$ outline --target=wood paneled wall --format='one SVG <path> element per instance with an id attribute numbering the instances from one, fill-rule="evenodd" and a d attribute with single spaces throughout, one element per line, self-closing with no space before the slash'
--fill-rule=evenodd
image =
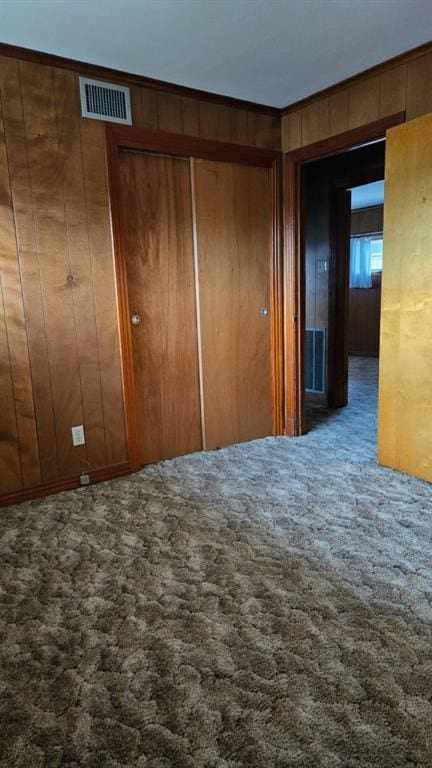
<path id="1" fill-rule="evenodd" d="M 104 125 L 100 122 L 79 117 L 78 72 L 0 56 L 0 438 L 0 495 L 76 477 L 89 461 L 91 469 L 123 464 L 127 461 L 112 245 L 108 199 Z M 269 148 L 280 147 L 280 119 L 266 114 L 133 86 L 131 90 L 134 125 Z M 71 426 L 85 424 L 86 446 L 72 447 Z"/>
<path id="2" fill-rule="evenodd" d="M 382 233 L 383 231 L 383 223 L 384 205 L 375 205 L 370 207 L 353 210 L 351 216 L 351 235 L 373 234 Z"/>
<path id="3" fill-rule="evenodd" d="M 349 354 L 354 355 L 379 357 L 379 342 L 381 299 L 381 271 L 372 274 L 372 287 L 367 289 L 357 288 L 351 288 L 349 298 Z M 351 234 L 355 235 L 383 233 L 383 205 L 354 210 L 351 216 Z"/>
<path id="4" fill-rule="evenodd" d="M 416 52 L 412 52 L 401 58 L 393 65 L 383 66 L 373 73 L 360 75 L 346 83 L 329 89 L 324 93 L 309 98 L 287 110 L 282 119 L 282 144 L 284 153 L 336 135 L 402 111 L 406 111 L 406 121 L 432 111 L 432 91 L 430 84 L 432 77 L 432 44 Z"/>

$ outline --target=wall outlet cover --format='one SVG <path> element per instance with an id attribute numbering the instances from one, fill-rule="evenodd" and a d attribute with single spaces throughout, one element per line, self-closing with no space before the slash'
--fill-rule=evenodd
<path id="1" fill-rule="evenodd" d="M 71 428 L 73 446 L 79 446 L 85 444 L 85 434 L 83 425 L 79 425 Z"/>

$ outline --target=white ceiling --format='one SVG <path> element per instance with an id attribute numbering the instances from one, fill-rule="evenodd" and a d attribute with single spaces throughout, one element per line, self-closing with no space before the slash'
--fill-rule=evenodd
<path id="1" fill-rule="evenodd" d="M 424 42 L 432 38 L 432 0 L 0 0 L 0 39 L 4 42 L 210 91 L 279 107 L 284 106 Z"/>
<path id="2" fill-rule="evenodd" d="M 351 193 L 351 209 L 358 209 L 378 205 L 382 205 L 384 202 L 384 180 L 375 182 L 352 188 Z"/>

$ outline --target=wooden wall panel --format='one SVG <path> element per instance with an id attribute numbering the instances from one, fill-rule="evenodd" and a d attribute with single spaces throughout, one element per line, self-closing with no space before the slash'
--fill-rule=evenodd
<path id="1" fill-rule="evenodd" d="M 330 133 L 330 110 L 329 99 L 323 99 L 312 103 L 303 110 L 302 119 L 302 143 L 309 144 L 327 138 Z"/>
<path id="2" fill-rule="evenodd" d="M 157 93 L 152 90 L 141 88 L 136 89 L 141 92 L 141 113 L 142 127 L 152 129 L 158 129 L 158 104 Z M 134 111 L 133 113 L 134 119 L 135 119 Z"/>
<path id="3" fill-rule="evenodd" d="M 383 233 L 383 219 L 384 205 L 378 205 L 365 208 L 352 210 L 351 219 L 351 235 L 372 234 Z"/>
<path id="4" fill-rule="evenodd" d="M 329 99 L 330 105 L 330 135 L 332 136 L 349 130 L 349 94 L 348 90 L 335 92 Z"/>
<path id="5" fill-rule="evenodd" d="M 78 365 L 84 424 L 86 425 L 86 457 L 91 467 L 105 466 L 107 462 L 106 451 L 99 351 L 93 289 L 93 274 L 86 217 L 86 202 L 82 158 L 79 119 L 77 113 L 77 85 L 74 73 L 64 70 L 55 70 L 54 75 L 54 89 L 58 129 L 58 148 L 62 171 L 62 180 L 69 265 L 69 272 L 67 279 L 70 285 L 72 299 L 78 359 Z"/>
<path id="6" fill-rule="evenodd" d="M 32 198 L 27 151 L 27 145 L 23 115 L 19 63 L 11 59 L 2 59 L 0 63 L 0 82 L 7 151 L 7 155 L 14 213 L 15 227 L 19 258 L 32 378 L 33 394 L 37 425 L 41 479 L 45 483 L 58 479 L 57 446 L 46 333 L 43 301 Z M 3 216 L 7 212 L 3 208 Z"/>
<path id="7" fill-rule="evenodd" d="M 382 118 L 405 110 L 406 106 L 407 86 L 407 76 L 408 64 L 402 64 L 382 74 L 379 79 L 380 83 L 379 104 L 379 117 Z"/>
<path id="8" fill-rule="evenodd" d="M 27 335 L 15 230 L 14 226 L 12 198 L 7 165 L 7 152 L 3 118 L 0 112 L 0 205 L 3 212 L 0 224 L 0 252 L 2 300 L 4 333 L 7 337 L 8 354 L 13 390 L 14 404 L 9 405 L 15 413 L 21 466 L 22 482 L 24 487 L 40 484 L 41 480 L 38 446 Z"/>
<path id="9" fill-rule="evenodd" d="M 200 136 L 200 117 L 199 104 L 197 101 L 187 98 L 182 98 L 182 107 L 183 129 L 184 133 L 191 136 Z"/>
<path id="10" fill-rule="evenodd" d="M 380 318 L 381 296 L 381 273 L 375 273 L 373 277 L 372 287 L 367 289 L 355 288 L 350 289 L 349 296 L 349 354 L 363 356 L 378 357 L 379 353 Z"/>
<path id="11" fill-rule="evenodd" d="M 432 94 L 430 85 L 432 80 L 432 50 L 431 52 L 408 63 L 406 106 L 407 116 L 407 121 L 432 111 Z"/>
<path id="12" fill-rule="evenodd" d="M 94 307 L 98 340 L 101 386 L 104 417 L 104 434 L 106 446 L 106 459 L 108 466 L 123 462 L 127 458 L 126 444 L 119 339 L 113 261 L 113 256 L 106 171 L 104 124 L 91 120 L 80 120 L 81 139 L 88 233 L 92 264 Z"/>
<path id="13" fill-rule="evenodd" d="M 379 117 L 379 96 L 380 78 L 376 76 L 360 82 L 350 87 L 348 92 L 349 102 L 349 117 L 348 128 L 352 129 L 362 125 L 376 121 Z"/>
<path id="14" fill-rule="evenodd" d="M 157 92 L 158 114 L 158 128 L 163 131 L 178 133 L 183 133 L 183 110 L 182 97 L 164 92 Z"/>
<path id="15" fill-rule="evenodd" d="M 0 403 L 1 412 L 0 447 L 1 477 L 2 489 L 4 493 L 15 491 L 23 487 L 23 482 L 16 410 L 11 366 L 9 340 L 8 339 L 3 296 L 3 286 L 1 279 L 0 284 Z"/>
<path id="16" fill-rule="evenodd" d="M 2 347 L 0 433 L 3 437 L 0 473 L 0 494 L 60 481 L 76 476 L 89 462 L 93 470 L 125 463 L 127 456 L 112 241 L 108 195 L 104 123 L 81 118 L 78 89 L 78 72 L 0 56 L 0 234 L 0 268 L 2 321 L 0 339 Z M 264 147 L 280 148 L 280 119 L 276 116 L 254 115 L 251 109 L 204 102 L 134 84 L 131 88 L 133 122 L 138 126 Z M 85 424 L 86 446 L 73 448 L 71 438 L 71 426 Z"/>
<path id="17" fill-rule="evenodd" d="M 230 141 L 233 143 L 248 144 L 248 113 L 244 110 L 234 108 L 230 108 L 229 114 Z"/>
<path id="18" fill-rule="evenodd" d="M 432 43 L 429 50 L 424 47 L 418 51 L 410 52 L 396 62 L 383 65 L 375 74 L 369 73 L 360 74 L 345 84 L 337 85 L 294 105 L 286 111 L 282 119 L 282 147 L 284 152 L 306 146 L 321 139 L 330 137 L 390 115 L 405 111 L 407 120 L 432 111 L 432 92 L 430 85 L 432 78 Z M 330 116 L 327 129 L 327 114 L 329 110 Z"/>
<path id="19" fill-rule="evenodd" d="M 60 476 L 64 476 L 68 471 L 74 474 L 79 473 L 82 468 L 82 459 L 86 457 L 85 446 L 73 449 L 70 429 L 73 424 L 83 424 L 82 396 L 73 301 L 71 283 L 68 279 L 70 268 L 62 177 L 62 159 L 59 151 L 53 73 L 49 68 L 23 61 L 20 65 L 20 74 L 30 179 L 43 300 L 54 414 L 56 426 L 58 463 Z"/>
<path id="20" fill-rule="evenodd" d="M 199 102 L 200 135 L 210 139 L 228 142 L 230 137 L 229 109 L 219 104 L 214 104 L 207 102 Z"/>
<path id="21" fill-rule="evenodd" d="M 384 214 L 384 261 L 382 295 L 378 448 L 378 456 L 380 463 L 420 477 L 432 482 L 432 228 L 432 113 L 388 131 L 386 154 L 386 198 Z"/>

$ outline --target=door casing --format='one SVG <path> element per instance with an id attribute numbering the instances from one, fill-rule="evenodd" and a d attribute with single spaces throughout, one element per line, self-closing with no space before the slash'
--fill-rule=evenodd
<path id="1" fill-rule="evenodd" d="M 304 186 L 301 182 L 301 169 L 307 163 L 328 157 L 377 139 L 384 138 L 387 130 L 405 121 L 405 112 L 399 112 L 388 117 L 284 154 L 284 213 L 283 217 L 284 249 L 284 305 L 285 313 L 284 336 L 284 370 L 285 406 L 284 419 L 286 435 L 293 436 L 304 434 L 306 430 L 305 408 L 304 364 L 305 356 L 304 344 L 305 330 L 305 270 L 303 221 L 304 195 Z"/>
<path id="2" fill-rule="evenodd" d="M 273 431 L 275 435 L 284 434 L 284 388 L 283 311 L 283 291 L 281 233 L 281 186 L 282 178 L 281 155 L 276 151 L 226 143 L 164 132 L 126 126 L 106 125 L 106 138 L 110 209 L 114 256 L 118 318 L 119 324 L 127 446 L 131 472 L 140 468 L 137 410 L 137 400 L 134 376 L 133 354 L 126 263 L 126 251 L 121 212 L 119 150 L 124 149 L 182 157 L 224 161 L 270 168 L 272 172 L 273 233 L 273 250 L 271 267 L 270 308 L 272 321 L 271 332 Z"/>

